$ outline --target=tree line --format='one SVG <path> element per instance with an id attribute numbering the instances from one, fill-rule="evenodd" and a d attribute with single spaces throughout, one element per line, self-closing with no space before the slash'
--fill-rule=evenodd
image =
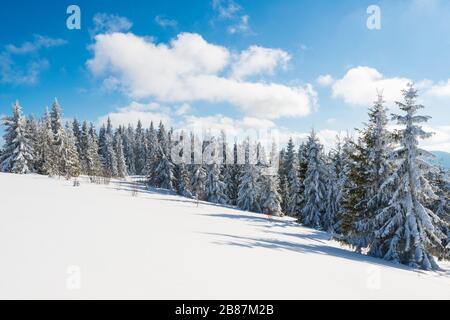
<path id="1" fill-rule="evenodd" d="M 189 161 L 175 161 L 174 150 L 182 141 L 194 144 L 196 137 L 193 133 L 176 133 L 160 122 L 156 129 L 152 123 L 148 129 L 139 121 L 136 127 L 130 125 L 113 128 L 110 119 L 98 131 L 93 124 L 86 121 L 81 123 L 76 119 L 63 125 L 61 108 L 56 98 L 50 111 L 46 111 L 42 118 L 25 117 L 18 101 L 13 107 L 12 115 L 3 119 L 2 123 L 6 127 L 4 148 L 0 152 L 0 167 L 2 171 L 21 174 L 32 173 L 54 176 L 76 177 L 80 175 L 123 178 L 130 175 L 145 176 L 149 186 L 171 190 L 181 195 L 218 204 L 235 206 L 243 210 L 277 216 L 287 215 L 296 218 L 305 226 L 327 231 L 337 240 L 364 254 L 428 270 L 438 268 L 437 259 L 450 259 L 450 192 L 449 171 L 428 164 L 427 159 L 431 154 L 419 148 L 419 141 L 430 136 L 420 125 L 430 118 L 417 113 L 424 107 L 417 103 L 418 93 L 412 84 L 403 91 L 403 100 L 396 103 L 403 114 L 391 116 L 401 129 L 390 131 L 386 104 L 381 94 L 369 109 L 367 122 L 356 137 L 338 137 L 335 147 L 327 153 L 313 129 L 306 141 L 296 146 L 292 140 L 281 150 L 273 143 L 266 160 L 266 151 L 259 142 L 252 149 L 250 139 L 234 144 L 229 152 L 222 147 L 227 145 L 225 136 L 211 137 L 200 143 L 200 152 L 212 146 L 216 161 L 198 163 L 191 161 L 195 156 L 192 150 L 177 149 L 176 155 Z M 275 162 L 280 163 L 276 171 L 272 170 Z M 237 160 L 243 152 L 243 162 Z"/>

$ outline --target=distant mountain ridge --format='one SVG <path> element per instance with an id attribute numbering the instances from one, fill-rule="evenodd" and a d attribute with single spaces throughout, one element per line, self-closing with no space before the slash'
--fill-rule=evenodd
<path id="1" fill-rule="evenodd" d="M 432 151 L 432 153 L 437 157 L 432 162 L 438 165 L 442 166 L 447 169 L 450 170 L 450 153 L 441 151 Z"/>

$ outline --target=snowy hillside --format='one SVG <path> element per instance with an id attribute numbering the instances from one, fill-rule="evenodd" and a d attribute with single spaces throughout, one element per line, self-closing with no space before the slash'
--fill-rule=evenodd
<path id="1" fill-rule="evenodd" d="M 443 263 L 444 270 L 437 272 L 420 272 L 353 253 L 331 241 L 326 233 L 301 227 L 289 219 L 269 219 L 268 217 L 204 203 L 197 205 L 195 201 L 164 193 L 140 189 L 136 197 L 132 197 L 133 183 L 114 181 L 107 185 L 96 185 L 81 180 L 81 187 L 73 187 L 73 182 L 32 175 L 24 176 L 0 173 L 0 298 L 90 298 L 251 299 L 350 298 L 450 298 L 450 266 Z"/>

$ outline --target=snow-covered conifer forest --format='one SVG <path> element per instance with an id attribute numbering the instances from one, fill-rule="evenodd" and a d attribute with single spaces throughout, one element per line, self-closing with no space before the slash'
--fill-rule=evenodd
<path id="1" fill-rule="evenodd" d="M 234 224 L 242 224 L 242 234 L 226 240 L 231 244 L 251 237 L 243 226 L 249 221 L 255 221 L 255 228 L 264 221 L 279 229 L 285 224 L 292 237 L 296 238 L 295 230 L 300 230 L 298 237 L 309 237 L 304 232 L 320 235 L 317 241 L 329 243 L 331 249 L 321 251 L 326 255 L 341 249 L 340 257 L 360 260 L 369 265 L 386 265 L 403 270 L 433 270 L 448 283 L 448 273 L 441 268 L 450 258 L 450 175 L 448 170 L 431 164 L 434 156 L 419 147 L 419 142 L 433 134 L 423 130 L 421 125 L 427 122 L 426 109 L 417 102 L 418 92 L 411 84 L 403 92 L 403 99 L 396 104 L 400 114 L 391 115 L 381 94 L 368 109 L 367 122 L 352 136 L 340 137 L 332 149 L 326 151 L 313 129 L 307 139 L 296 145 L 292 138 L 286 146 L 272 145 L 269 151 L 257 141 L 248 140 L 228 142 L 226 135 L 212 136 L 202 140 L 199 152 L 208 154 L 206 161 L 194 161 L 195 153 L 194 141 L 201 138 L 192 132 L 184 131 L 177 132 L 161 123 L 153 123 L 146 129 L 142 124 L 114 127 L 109 120 L 98 129 L 88 121 L 77 119 L 64 124 L 62 107 L 56 99 L 39 119 L 26 116 L 19 102 L 15 103 L 10 114 L 1 121 L 5 131 L 4 145 L 0 153 L 0 170 L 5 173 L 36 176 L 45 175 L 74 185 L 66 192 L 79 193 L 78 185 L 113 182 L 129 188 L 143 207 L 147 204 L 137 195 L 143 190 L 151 193 L 154 201 L 163 196 L 179 194 L 179 205 L 172 207 L 173 217 L 164 217 L 172 230 L 178 230 L 177 224 L 191 223 L 182 216 L 184 212 L 204 212 L 208 202 L 214 210 L 220 210 L 222 216 L 235 215 Z M 291 255 L 300 245 L 288 237 L 261 245 L 257 250 L 281 243 L 284 251 L 276 252 L 276 256 Z M 100 204 L 92 203 L 92 212 L 83 212 L 98 221 L 97 211 L 117 201 L 98 191 Z M 0 198 L 1 213 L 22 215 L 22 204 L 31 200 L 24 194 L 13 207 L 3 207 L 5 200 Z M 157 242 L 160 250 L 170 250 L 174 243 Z M 12 175 L 1 174 L 0 181 L 13 184 Z M 157 229 L 164 226 L 147 227 L 152 237 L 158 238 Z M 286 265 L 287 270 L 302 272 L 302 265 Z M 333 270 L 335 264 L 328 264 L 326 268 L 331 275 L 343 270 Z M 406 282 L 402 275 L 389 281 Z M 33 211 L 33 219 L 39 220 L 40 211 Z M 148 201 L 148 210 L 152 211 L 155 202 Z M 202 252 L 192 252 L 194 261 Z M 291 264 L 297 261 L 290 256 L 286 263 Z M 398 129 L 389 131 L 390 124 L 395 124 Z M 2 184 L 0 191 L 5 194 L 7 188 Z M 228 262 L 232 265 L 242 263 L 238 260 Z M 95 195 L 89 194 L 90 201 L 94 201 Z M 121 252 L 124 248 L 109 248 Z M 337 268 L 345 268 L 345 264 L 338 264 Z M 284 273 L 282 265 L 277 272 Z M 182 207 L 184 201 L 190 208 Z M 123 207 L 124 213 L 131 208 Z M 135 225 L 130 221 L 126 227 Z M 427 288 L 434 288 L 432 282 Z M 103 214 L 102 219 L 110 219 Z M 32 222 L 23 220 L 26 225 Z"/>

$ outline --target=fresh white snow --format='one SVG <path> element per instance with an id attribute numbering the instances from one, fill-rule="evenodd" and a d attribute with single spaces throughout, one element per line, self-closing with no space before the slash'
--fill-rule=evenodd
<path id="1" fill-rule="evenodd" d="M 197 205 L 196 201 L 153 190 L 140 189 L 136 197 L 132 196 L 133 182 L 113 180 L 110 185 L 94 185 L 81 178 L 81 187 L 73 187 L 73 182 L 34 175 L 0 174 L 0 298 L 87 299 L 113 298 L 178 299 L 347 299 L 431 298 L 450 299 L 450 264 L 441 262 L 442 272 L 423 272 L 356 254 L 329 240 L 328 234 L 300 226 L 288 218 L 271 219 L 266 216 L 205 203 Z"/>

